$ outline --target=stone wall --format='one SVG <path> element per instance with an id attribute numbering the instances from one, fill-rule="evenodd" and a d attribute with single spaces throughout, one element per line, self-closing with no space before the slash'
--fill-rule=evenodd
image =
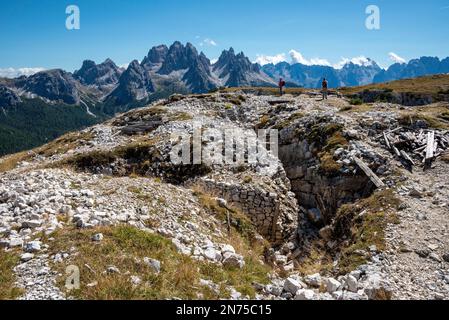
<path id="1" fill-rule="evenodd" d="M 198 188 L 203 192 L 211 196 L 224 199 L 228 202 L 229 207 L 239 210 L 248 215 L 260 234 L 269 241 L 275 244 L 281 244 L 294 238 L 298 225 L 298 208 L 294 193 L 289 192 L 289 187 L 273 184 L 269 185 L 248 183 L 233 183 L 216 181 L 212 179 L 198 179 L 195 183 Z"/>
<path id="2" fill-rule="evenodd" d="M 291 184 L 292 190 L 295 194 L 300 206 L 306 209 L 310 219 L 314 222 L 322 224 L 326 224 L 330 223 L 337 209 L 343 204 L 353 202 L 371 191 L 372 186 L 366 176 L 353 174 L 343 174 L 333 177 L 328 177 L 320 173 L 318 161 L 313 155 L 315 147 L 305 140 L 280 146 L 279 151 L 279 155 Z"/>

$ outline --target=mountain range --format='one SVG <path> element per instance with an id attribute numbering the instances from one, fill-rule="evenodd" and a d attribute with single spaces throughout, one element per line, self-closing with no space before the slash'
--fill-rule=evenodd
<path id="1" fill-rule="evenodd" d="M 411 61 L 407 64 L 394 64 L 386 70 L 370 59 L 361 64 L 349 62 L 339 69 L 328 66 L 280 63 L 261 66 L 250 61 L 243 52 L 236 53 L 233 48 L 224 51 L 214 64 L 202 53 L 189 43 L 185 45 L 177 41 L 170 46 L 162 45 L 151 48 L 148 53 L 141 61 L 134 60 L 126 68 L 120 68 L 110 59 L 98 64 L 90 60 L 84 61 L 80 69 L 72 73 L 59 69 L 43 71 L 27 77 L 25 76 L 13 79 L 0 78 L 0 154 L 25 148 L 22 143 L 11 143 L 11 137 L 20 137 L 30 147 L 41 144 L 67 131 L 104 120 L 119 112 L 124 112 L 172 94 L 204 93 L 222 87 L 240 87 L 245 86 L 272 87 L 276 86 L 280 77 L 287 81 L 287 86 L 298 87 L 319 88 L 323 77 L 327 78 L 331 87 L 355 86 L 441 73 L 449 73 L 449 58 L 442 60 L 432 57 L 422 57 Z M 60 117 L 55 117 L 55 107 L 58 111 Z M 63 125 L 57 122 L 64 118 Z"/>

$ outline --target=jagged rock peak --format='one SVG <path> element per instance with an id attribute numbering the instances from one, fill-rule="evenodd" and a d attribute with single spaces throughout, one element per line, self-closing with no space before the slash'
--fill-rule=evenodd
<path id="1" fill-rule="evenodd" d="M 191 43 L 187 43 L 185 47 L 182 43 L 176 40 L 170 47 L 167 54 L 166 58 L 163 63 L 158 73 L 164 75 L 170 74 L 171 72 L 181 70 L 186 70 L 196 63 L 200 60 L 201 64 L 208 63 L 210 64 L 210 61 L 206 61 L 200 57 L 197 50 Z"/>
<path id="2" fill-rule="evenodd" d="M 145 69 L 141 66 L 137 60 L 133 60 L 129 65 L 127 69 L 121 76 L 119 80 L 119 84 L 115 90 L 111 94 L 106 100 L 114 100 L 114 103 L 118 105 L 126 105 L 135 101 L 140 101 L 146 99 L 149 95 L 155 91 L 153 83 Z"/>
<path id="3" fill-rule="evenodd" d="M 102 63 L 97 65 L 94 61 L 89 60 L 85 60 L 80 70 L 75 71 L 74 78 L 78 80 L 85 85 L 94 85 L 101 86 L 113 84 L 117 83 L 121 73 L 120 69 L 112 60 L 108 58 Z"/>
<path id="4" fill-rule="evenodd" d="M 150 50 L 147 56 L 143 59 L 142 64 L 142 65 L 147 67 L 161 63 L 163 63 L 165 60 L 169 50 L 167 46 L 165 45 L 160 45 L 152 48 Z"/>

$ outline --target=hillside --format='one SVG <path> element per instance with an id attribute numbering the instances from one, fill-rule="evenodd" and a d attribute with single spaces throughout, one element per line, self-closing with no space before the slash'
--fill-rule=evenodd
<path id="1" fill-rule="evenodd" d="M 305 94 L 286 95 L 281 98 L 261 93 L 230 90 L 200 95 L 174 96 L 114 117 L 101 124 L 67 135 L 34 150 L 4 157 L 0 161 L 0 245 L 0 280 L 0 295 L 4 298 L 42 299 L 252 299 L 312 300 L 449 299 L 447 219 L 449 190 L 447 186 L 449 135 L 447 130 L 428 120 L 414 118 L 415 109 L 381 102 L 352 107 L 346 98 L 331 97 L 327 102 Z M 278 144 L 258 144 L 256 159 L 248 150 L 240 163 L 238 149 L 256 139 L 254 129 L 278 129 Z M 64 275 L 66 267 L 75 265 L 80 269 L 83 279 L 79 290 L 66 291 Z M 218 161 L 223 149 L 223 142 L 229 132 L 234 132 L 230 162 Z M 436 141 L 431 163 L 421 164 L 426 155 L 427 136 L 433 132 Z M 448 104 L 426 106 L 439 116 L 448 110 Z M 202 147 L 202 161 L 188 164 L 198 151 L 198 145 Z M 185 134 L 202 135 L 202 142 L 195 145 Z M 181 150 L 185 151 L 184 163 L 177 161 Z"/>
<path id="2" fill-rule="evenodd" d="M 420 77 L 409 79 L 397 80 L 379 84 L 372 84 L 363 86 L 347 87 L 338 88 L 343 94 L 353 94 L 361 92 L 365 90 L 391 90 L 402 93 L 411 92 L 419 94 L 430 94 L 434 95 L 441 94 L 447 94 L 449 91 L 449 75 L 437 75 Z"/>
<path id="3" fill-rule="evenodd" d="M 381 100 L 410 106 L 431 104 L 432 103 L 442 101 L 449 101 L 449 75 L 434 75 L 432 76 L 421 77 L 410 79 L 399 80 L 380 84 L 375 84 L 358 87 L 344 87 L 337 89 L 343 94 L 355 98 L 359 98 L 364 102 L 372 102 Z"/>

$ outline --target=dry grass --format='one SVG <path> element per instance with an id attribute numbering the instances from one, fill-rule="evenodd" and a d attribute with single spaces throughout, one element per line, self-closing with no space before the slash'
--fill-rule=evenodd
<path id="1" fill-rule="evenodd" d="M 196 190 L 195 193 L 198 198 L 200 203 L 208 212 L 216 217 L 221 223 L 219 227 L 223 233 L 228 235 L 225 237 L 216 239 L 218 242 L 227 243 L 233 246 L 238 253 L 244 256 L 246 264 L 244 270 L 232 270 L 227 274 L 228 278 L 227 282 L 235 287 L 242 293 L 254 297 L 255 293 L 252 283 L 256 282 L 261 283 L 268 283 L 268 274 L 272 271 L 270 266 L 262 262 L 261 259 L 269 246 L 268 241 L 255 240 L 255 236 L 257 233 L 256 229 L 247 215 L 238 210 L 229 210 L 218 205 L 216 199 Z M 221 270 L 211 270 L 208 267 L 208 272 L 212 272 L 214 281 L 222 282 L 223 274 Z M 227 228 L 228 214 L 230 221 L 230 229 Z"/>
<path id="2" fill-rule="evenodd" d="M 324 152 L 320 154 L 320 167 L 319 169 L 321 173 L 327 176 L 332 176 L 338 174 L 342 166 L 341 164 L 337 163 L 334 159 L 333 155 L 328 152 Z"/>
<path id="3" fill-rule="evenodd" d="M 333 265 L 333 261 L 331 256 L 327 253 L 322 244 L 316 243 L 307 255 L 307 257 L 301 260 L 298 266 L 297 270 L 304 276 L 313 274 L 318 273 L 322 274 L 323 273 L 332 271 Z"/>
<path id="4" fill-rule="evenodd" d="M 13 169 L 21 162 L 25 161 L 30 160 L 32 156 L 27 152 L 21 152 L 19 153 L 18 153 L 6 156 L 1 159 L 0 160 L 0 173 L 12 170 Z"/>
<path id="5" fill-rule="evenodd" d="M 407 79 L 389 82 L 381 84 L 374 84 L 365 86 L 355 87 L 349 87 L 339 88 L 339 91 L 346 95 L 356 94 L 365 90 L 383 90 L 401 92 L 411 92 L 421 94 L 438 94 L 449 91 L 449 75 L 436 75 L 432 76 L 421 77 L 412 79 Z"/>
<path id="6" fill-rule="evenodd" d="M 30 151 L 26 151 L 6 156 L 0 159 L 0 172 L 5 172 L 14 169 L 20 162 L 27 161 L 31 160 L 35 154 L 42 155 L 48 157 L 58 154 L 63 154 L 70 150 L 74 149 L 78 146 L 84 141 L 90 140 L 93 134 L 85 132 L 76 132 L 74 133 L 68 133 L 53 141 L 40 147 L 34 149 Z"/>
<path id="7" fill-rule="evenodd" d="M 333 155 L 336 149 L 347 146 L 349 143 L 342 133 L 342 124 L 330 123 L 328 124 L 320 124 L 313 127 L 307 138 L 310 143 L 315 143 L 320 148 L 321 152 L 319 152 L 318 156 L 320 163 L 320 172 L 327 176 L 332 176 L 337 175 L 342 167 L 342 165 L 336 162 Z"/>
<path id="8" fill-rule="evenodd" d="M 442 155 L 441 160 L 447 163 L 449 163 L 449 152 L 446 152 L 446 153 Z"/>
<path id="9" fill-rule="evenodd" d="M 434 105 L 426 106 L 414 108 L 413 111 L 406 111 L 402 112 L 398 120 L 400 124 L 406 126 L 411 125 L 412 122 L 416 122 L 418 120 L 423 120 L 427 122 L 431 128 L 447 130 L 449 129 L 449 120 L 447 116 L 449 113 L 449 106 L 441 104 L 436 104 Z"/>
<path id="10" fill-rule="evenodd" d="M 298 120 L 304 117 L 305 116 L 304 113 L 300 112 L 295 112 L 297 113 L 292 114 L 288 119 L 275 125 L 274 128 L 275 129 L 281 130 L 287 128 L 297 120 Z"/>
<path id="11" fill-rule="evenodd" d="M 20 260 L 18 254 L 15 252 L 6 252 L 2 249 L 0 249 L 0 300 L 12 300 L 18 297 L 22 294 L 22 290 L 14 286 L 15 280 L 16 280 L 13 268 L 18 265 Z"/>
<path id="12" fill-rule="evenodd" d="M 92 133 L 88 132 L 72 132 L 62 136 L 51 142 L 41 147 L 39 147 L 34 150 L 37 154 L 42 155 L 48 157 L 58 154 L 63 154 L 70 150 L 74 149 L 81 145 L 83 142 L 91 140 L 93 137 Z"/>
<path id="13" fill-rule="evenodd" d="M 400 200 L 398 200 L 391 189 L 376 192 L 370 197 L 359 201 L 353 204 L 345 205 L 338 210 L 333 227 L 333 238 L 338 239 L 345 237 L 351 240 L 349 246 L 342 249 L 342 255 L 339 263 L 340 273 L 347 273 L 367 262 L 367 256 L 359 254 L 361 252 L 367 252 L 371 246 L 375 245 L 378 251 L 382 251 L 386 249 L 385 234 L 385 229 L 388 224 L 395 223 L 400 223 L 396 214 L 397 209 L 400 204 Z"/>
<path id="14" fill-rule="evenodd" d="M 130 226 L 103 227 L 91 230 L 84 230 L 70 229 L 60 230 L 50 236 L 55 239 L 49 243 L 51 253 L 68 252 L 72 246 L 76 248 L 77 254 L 71 256 L 70 260 L 53 266 L 63 274 L 67 265 L 75 265 L 79 267 L 81 272 L 81 290 L 70 291 L 70 295 L 78 299 L 97 300 L 154 300 L 178 298 L 185 299 L 199 299 L 198 292 L 206 299 L 228 298 L 229 293 L 225 288 L 230 285 L 245 294 L 254 295 L 253 282 L 268 282 L 266 266 L 249 256 L 245 258 L 246 264 L 243 269 L 227 269 L 205 262 L 200 262 L 179 253 L 169 240 L 161 236 L 143 231 Z M 141 261 L 145 257 L 161 260 L 161 272 L 157 275 Z M 212 280 L 222 287 L 218 294 L 199 284 L 200 279 Z M 99 232 L 103 233 L 104 238 L 99 244 L 91 241 L 92 235 Z M 129 278 L 134 275 L 142 279 L 142 284 L 134 287 Z M 109 266 L 116 266 L 121 272 L 116 274 L 109 274 L 105 272 Z M 60 278 L 59 285 L 64 291 L 64 279 Z M 95 286 L 87 286 L 95 282 Z"/>

